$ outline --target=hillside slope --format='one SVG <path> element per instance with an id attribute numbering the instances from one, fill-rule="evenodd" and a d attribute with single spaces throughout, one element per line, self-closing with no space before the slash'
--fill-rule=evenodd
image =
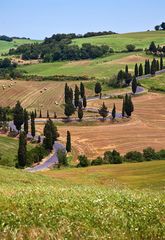
<path id="1" fill-rule="evenodd" d="M 36 40 L 22 39 L 15 39 L 11 42 L 9 42 L 0 40 L 0 55 L 3 53 L 8 53 L 8 52 L 11 48 L 15 48 L 21 45 L 25 44 L 34 43 L 39 42 L 37 43 L 41 42 L 40 40 Z"/>
<path id="2" fill-rule="evenodd" d="M 115 50 L 120 50 L 120 51 L 125 49 L 127 44 L 133 44 L 137 47 L 135 48 L 147 48 L 151 42 L 152 41 L 154 41 L 156 44 L 165 45 L 165 31 L 149 31 L 145 32 L 135 32 L 131 33 L 119 34 L 103 36 L 94 37 L 86 38 L 82 38 L 73 40 L 74 45 L 75 44 L 77 44 L 80 46 L 84 43 L 89 43 L 97 45 L 107 44 Z"/>
<path id="3" fill-rule="evenodd" d="M 164 194 L 158 191 L 147 190 L 131 190 L 116 182 L 114 174 L 118 173 L 113 170 L 113 174 L 108 176 L 103 167 L 94 167 L 89 168 L 88 180 L 83 180 L 85 176 L 83 173 L 84 169 L 76 169 L 56 171 L 52 171 L 53 176 L 44 176 L 40 174 L 31 174 L 18 170 L 6 168 L 0 168 L 0 213 L 1 217 L 0 222 L 0 239 L 81 239 L 106 239 L 111 238 L 115 240 L 134 239 L 163 239 L 164 230 L 162 217 L 165 213 L 164 204 Z M 141 171 L 144 166 L 143 163 L 138 163 L 139 167 L 139 172 L 134 176 L 139 182 L 144 180 L 142 176 Z M 145 163 L 148 167 L 148 174 L 153 167 L 156 162 Z M 156 170 L 163 168 L 164 163 L 158 160 Z M 128 164 L 122 167 L 127 173 L 131 173 L 131 169 Z M 69 170 L 72 176 L 71 183 L 67 178 Z M 117 169 L 123 166 L 111 166 Z M 56 179 L 56 173 L 62 175 Z M 124 184 L 124 179 L 129 177 L 125 175 L 123 179 Z M 159 185 L 156 179 L 157 190 Z M 154 183 L 154 171 L 152 181 Z M 74 174 L 76 177 L 73 185 L 74 179 Z M 120 176 L 122 173 L 120 168 Z M 108 182 L 110 184 L 103 184 Z M 157 167 L 161 164 L 160 168 Z M 95 172 L 96 168 L 98 172 Z"/>

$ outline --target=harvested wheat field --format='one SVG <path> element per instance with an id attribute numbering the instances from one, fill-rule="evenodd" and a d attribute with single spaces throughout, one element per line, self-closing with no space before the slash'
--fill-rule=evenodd
<path id="1" fill-rule="evenodd" d="M 86 154 L 87 156 L 92 158 L 101 155 L 108 150 L 116 149 L 122 153 L 125 153 L 129 151 L 136 150 L 140 151 L 149 146 L 150 146 L 158 150 L 164 148 L 165 148 L 165 95 L 156 93 L 149 93 L 140 97 L 136 97 L 133 99 L 135 110 L 133 117 L 128 122 L 122 123 L 114 123 L 110 122 L 108 123 L 102 123 L 101 121 L 99 126 L 75 126 L 59 127 L 60 137 L 63 142 L 66 140 L 66 132 L 68 129 L 71 133 L 72 139 L 72 144 L 77 154 Z M 121 112 L 122 100 L 116 99 L 114 100 L 106 100 L 104 101 L 107 106 L 111 107 L 115 101 L 117 107 L 117 111 Z M 96 101 L 91 101 L 87 106 L 95 107 L 99 107 L 103 100 L 98 100 Z"/>
<path id="2" fill-rule="evenodd" d="M 0 83 L 0 105 L 3 106 L 8 106 L 13 107 L 16 103 L 19 100 L 24 108 L 27 108 L 28 110 L 32 110 L 36 109 L 38 112 L 40 109 L 43 111 L 43 115 L 46 115 L 46 111 L 49 110 L 50 114 L 53 114 L 55 112 L 58 114 L 63 114 L 63 110 L 64 90 L 65 82 L 49 81 L 19 81 L 1 80 Z M 74 86 L 75 84 L 79 84 L 79 82 L 69 82 L 69 86 Z"/>

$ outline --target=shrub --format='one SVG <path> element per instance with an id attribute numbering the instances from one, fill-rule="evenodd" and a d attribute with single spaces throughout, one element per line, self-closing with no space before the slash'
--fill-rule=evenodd
<path id="1" fill-rule="evenodd" d="M 165 149 L 160 150 L 158 153 L 157 151 L 157 156 L 160 158 L 158 159 L 165 160 Z"/>
<path id="2" fill-rule="evenodd" d="M 143 154 L 139 152 L 135 151 L 131 151 L 129 152 L 124 156 L 124 160 L 128 162 L 142 162 L 143 160 Z"/>
<path id="3" fill-rule="evenodd" d="M 128 51 L 129 52 L 130 52 L 134 51 L 136 47 L 134 47 L 136 46 L 132 44 L 128 44 L 126 47 Z"/>
<path id="4" fill-rule="evenodd" d="M 143 156 L 145 160 L 150 161 L 156 159 L 158 159 L 158 155 L 153 148 L 149 147 L 143 150 Z"/>
<path id="5" fill-rule="evenodd" d="M 78 163 L 77 167 L 86 167 L 90 166 L 90 162 L 86 156 L 84 155 L 80 155 L 79 157 L 78 155 L 79 165 Z"/>
<path id="6" fill-rule="evenodd" d="M 97 159 L 92 160 L 91 165 L 93 166 L 96 165 L 94 166 L 98 165 L 102 165 L 103 163 L 103 159 L 100 157 L 95 158 Z"/>
<path id="7" fill-rule="evenodd" d="M 58 164 L 59 168 L 61 165 L 66 166 L 68 166 L 68 161 L 66 153 L 66 150 L 64 149 L 60 149 L 57 151 L 58 160 Z"/>
<path id="8" fill-rule="evenodd" d="M 41 160 L 49 154 L 50 153 L 46 150 L 44 148 L 42 145 L 41 145 L 34 147 L 34 148 L 27 152 L 27 165 L 31 165 L 31 164 L 40 162 Z"/>
<path id="9" fill-rule="evenodd" d="M 117 164 L 123 163 L 122 162 L 122 157 L 119 152 L 118 152 L 115 150 L 111 151 L 113 152 L 109 151 L 105 152 L 104 155 L 104 163 Z"/>

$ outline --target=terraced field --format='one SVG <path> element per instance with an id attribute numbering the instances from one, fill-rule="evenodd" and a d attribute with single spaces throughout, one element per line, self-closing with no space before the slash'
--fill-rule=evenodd
<path id="1" fill-rule="evenodd" d="M 42 81 L 16 81 L 16 83 L 13 81 L 5 80 L 1 80 L 0 83 L 0 105 L 5 106 L 9 106 L 13 107 L 18 100 L 21 101 L 22 106 L 30 111 L 35 109 L 38 111 L 41 109 L 43 113 L 43 117 L 45 115 L 46 117 L 46 113 L 47 109 L 52 115 L 55 111 L 58 114 L 63 114 L 63 106 L 64 92 L 64 88 L 65 82 Z M 75 84 L 79 84 L 81 82 L 69 82 L 69 85 L 74 87 Z M 87 95 L 90 91 L 91 90 L 87 90 Z M 5 86 L 5 89 L 3 89 L 3 86 Z"/>

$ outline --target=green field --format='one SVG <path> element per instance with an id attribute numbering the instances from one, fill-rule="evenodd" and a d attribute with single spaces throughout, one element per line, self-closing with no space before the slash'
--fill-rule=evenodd
<path id="1" fill-rule="evenodd" d="M 16 48 L 21 45 L 30 43 L 41 42 L 41 41 L 36 40 L 20 39 L 15 39 L 11 42 L 9 42 L 0 40 L 0 55 L 3 53 L 8 53 L 8 51 L 12 48 Z"/>
<path id="2" fill-rule="evenodd" d="M 153 77 L 149 79 L 145 79 L 140 81 L 141 85 L 150 90 L 165 91 L 165 74 L 160 74 L 162 75 L 158 75 Z"/>
<path id="3" fill-rule="evenodd" d="M 1 164 L 11 166 L 15 166 L 15 160 L 17 152 L 18 146 L 18 141 L 14 139 L 4 136 L 0 136 L 0 154 L 2 154 L 2 158 L 0 160 L 0 166 Z"/>
<path id="4" fill-rule="evenodd" d="M 0 161 L 0 165 L 4 165 L 12 167 L 13 166 L 15 166 L 17 153 L 18 145 L 18 140 L 16 139 L 14 139 L 10 137 L 2 136 L 1 134 L 0 139 L 0 152 L 1 156 Z M 28 149 L 30 150 L 32 147 L 33 146 L 28 144 Z"/>
<path id="5" fill-rule="evenodd" d="M 85 38 L 73 40 L 73 43 L 77 44 L 80 46 L 84 43 L 90 43 L 95 45 L 99 45 L 106 44 L 113 48 L 115 50 L 121 50 L 119 51 L 126 49 L 126 45 L 130 44 L 134 44 L 136 47 L 137 48 L 142 48 L 144 49 L 148 47 L 152 40 L 153 41 L 157 44 L 164 45 L 165 45 L 165 31 L 149 31 L 145 32 L 137 32 L 122 34 L 111 35 L 103 36 L 99 36 L 95 37 Z"/>
<path id="6" fill-rule="evenodd" d="M 163 239 L 165 233 L 164 222 L 164 216 L 165 212 L 164 203 L 164 194 L 160 191 L 163 187 L 163 183 L 165 166 L 165 162 L 161 161 L 148 162 L 133 164 L 126 164 L 114 166 L 106 166 L 92 167 L 85 169 L 67 169 L 50 171 L 47 176 L 40 174 L 32 174 L 22 171 L 9 168 L 0 168 L 0 239 L 4 240 L 9 239 L 101 239 L 112 239 L 116 240 L 135 239 L 139 240 L 158 239 Z M 144 188 L 147 182 L 150 186 L 154 186 L 154 190 Z M 125 186 L 133 185 L 133 190 Z M 135 186 L 131 182 L 136 182 Z M 140 186 L 140 191 L 136 188 Z"/>
<path id="7" fill-rule="evenodd" d="M 47 76 L 60 75 L 87 76 L 101 78 L 106 77 L 110 77 L 115 74 L 116 74 L 118 70 L 123 69 L 124 69 L 126 64 L 130 65 L 129 66 L 130 71 L 133 71 L 135 63 L 142 63 L 145 61 L 146 55 L 143 53 L 139 52 L 137 53 L 122 53 L 114 54 L 105 57 L 92 60 L 74 61 L 70 62 L 66 61 L 64 62 L 44 63 L 36 64 L 25 66 L 20 66 L 19 69 L 25 71 L 26 71 L 26 73 L 30 75 Z M 152 58 L 152 56 L 147 56 L 147 58 Z"/>

